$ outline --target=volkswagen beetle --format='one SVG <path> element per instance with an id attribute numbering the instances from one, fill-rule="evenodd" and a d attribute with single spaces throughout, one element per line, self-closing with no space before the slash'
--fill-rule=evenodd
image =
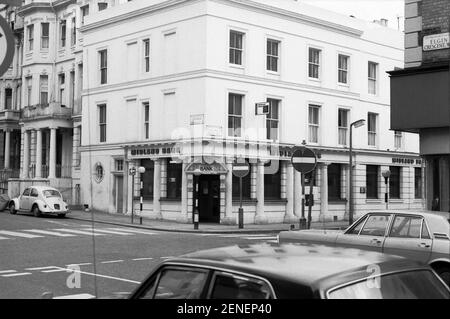
<path id="1" fill-rule="evenodd" d="M 38 218 L 42 214 L 49 214 L 56 215 L 59 217 L 64 217 L 69 211 L 68 204 L 64 201 L 60 192 L 54 188 L 46 186 L 32 186 L 26 188 L 21 195 L 11 200 L 8 205 L 9 211 L 12 215 L 18 213 L 16 212 L 31 213 Z"/>

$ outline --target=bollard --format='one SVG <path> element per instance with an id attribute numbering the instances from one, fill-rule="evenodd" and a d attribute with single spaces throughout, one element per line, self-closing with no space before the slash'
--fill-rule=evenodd
<path id="1" fill-rule="evenodd" d="M 300 217 L 299 226 L 301 230 L 303 229 L 307 229 L 307 223 L 306 218 L 302 217 L 301 219 Z"/>
<path id="2" fill-rule="evenodd" d="M 239 228 L 239 229 L 243 229 L 244 227 L 244 212 L 242 207 L 240 208 L 239 208 L 238 212 Z"/>
<path id="3" fill-rule="evenodd" d="M 194 229 L 197 230 L 199 229 L 199 213 L 197 208 L 195 208 L 194 211 Z"/>

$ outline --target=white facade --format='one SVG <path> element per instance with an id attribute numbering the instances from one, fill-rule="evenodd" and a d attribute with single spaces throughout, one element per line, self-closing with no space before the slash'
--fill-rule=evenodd
<path id="1" fill-rule="evenodd" d="M 403 67 L 403 37 L 401 33 L 376 24 L 354 19 L 292 1 L 229 1 L 211 0 L 181 1 L 135 1 L 123 3 L 86 17 L 82 28 L 84 73 L 81 154 L 81 201 L 96 209 L 111 212 L 131 212 L 131 178 L 127 172 L 129 168 L 144 165 L 141 159 L 148 159 L 153 171 L 153 183 L 145 182 L 153 190 L 144 202 L 144 213 L 152 217 L 191 222 L 195 203 L 195 186 L 204 183 L 211 189 L 217 181 L 217 192 L 211 195 L 211 209 L 221 213 L 214 220 L 223 223 L 236 223 L 238 203 L 232 200 L 232 162 L 245 152 L 245 145 L 250 145 L 245 157 L 253 162 L 244 206 L 246 223 L 291 221 L 299 217 L 300 180 L 290 164 L 289 149 L 305 140 L 320 156 L 314 190 L 315 198 L 312 220 L 344 218 L 348 210 L 348 127 L 352 121 L 366 119 L 366 126 L 354 129 L 353 144 L 355 151 L 354 192 L 356 213 L 384 208 L 384 184 L 380 173 L 392 166 L 400 166 L 399 198 L 390 200 L 390 208 L 406 209 L 422 207 L 421 193 L 414 187 L 420 184 L 415 169 L 422 167 L 418 158 L 418 136 L 405 133 L 395 141 L 394 132 L 389 130 L 390 114 L 390 95 L 387 71 Z M 181 178 L 168 176 L 172 157 L 161 150 L 180 146 L 183 154 L 195 144 L 194 156 L 210 155 L 211 146 L 220 147 L 224 141 L 234 141 L 240 151 L 233 153 L 233 144 L 220 156 L 203 159 L 204 168 L 218 171 L 210 179 L 192 174 L 189 168 L 192 159 L 185 158 Z M 276 188 L 278 196 L 264 196 L 264 163 L 276 157 L 266 149 L 255 151 L 257 145 L 282 150 Z M 266 116 L 255 115 L 255 104 L 269 99 L 277 100 L 279 112 L 274 118 L 279 127 L 273 140 L 267 140 Z M 228 129 L 230 100 L 235 93 L 242 102 L 241 136 L 230 138 Z M 367 199 L 366 165 L 377 165 L 376 194 Z M 230 64 L 230 32 L 237 32 L 241 38 L 238 48 L 241 63 Z M 319 50 L 318 72 L 313 66 L 311 74 L 318 74 L 318 78 L 311 78 L 309 68 L 309 48 Z M 339 55 L 345 56 L 347 67 L 340 65 L 346 75 L 347 83 L 338 83 Z M 328 173 L 330 166 L 340 186 L 333 186 Z M 172 180 L 177 185 L 174 197 L 167 196 Z M 347 118 L 339 124 L 339 109 L 347 110 Z M 310 105 L 318 110 L 317 116 L 310 118 Z M 278 50 L 267 49 L 268 40 L 273 41 Z M 368 71 L 370 62 L 374 63 L 376 76 Z M 210 158 L 222 164 L 208 168 Z M 139 174 L 135 184 L 135 196 L 139 195 Z M 149 55 L 146 61 L 145 41 L 149 41 Z M 148 102 L 149 116 L 147 122 L 145 107 Z M 145 154 L 158 148 L 159 154 Z M 330 197 L 330 187 L 338 198 Z M 374 113 L 375 120 L 369 120 L 369 113 Z M 268 70 L 268 55 L 273 70 Z M 414 159 L 411 164 L 404 159 Z"/>

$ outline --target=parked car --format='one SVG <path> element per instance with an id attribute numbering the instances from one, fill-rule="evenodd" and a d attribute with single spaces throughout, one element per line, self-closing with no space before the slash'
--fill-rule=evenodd
<path id="1" fill-rule="evenodd" d="M 450 299 L 450 290 L 429 266 L 400 257 L 362 250 L 307 244 L 286 244 L 266 243 L 262 244 L 232 246 L 196 252 L 177 258 L 166 260 L 156 267 L 142 284 L 130 295 L 130 299 L 271 299 L 336 298 L 340 299 L 367 298 L 371 299 L 384 298 L 438 298 Z"/>
<path id="2" fill-rule="evenodd" d="M 41 216 L 41 214 L 49 214 L 56 215 L 59 217 L 64 217 L 69 211 L 68 204 L 64 201 L 60 192 L 54 188 L 46 186 L 32 186 L 27 188 L 26 188 L 20 196 L 11 200 L 8 205 L 9 210 L 11 214 L 16 214 L 17 212 L 32 213 L 37 217 Z"/>
<path id="3" fill-rule="evenodd" d="M 326 244 L 336 246 L 351 247 L 398 255 L 429 264 L 443 279 L 450 287 L 450 213 L 439 212 L 383 211 L 378 211 L 364 215 L 344 231 L 314 230 L 284 231 L 279 234 L 278 239 L 280 243 L 294 242 Z"/>

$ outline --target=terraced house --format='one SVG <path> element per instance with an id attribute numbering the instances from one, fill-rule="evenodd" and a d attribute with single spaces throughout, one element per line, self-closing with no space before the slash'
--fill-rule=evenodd
<path id="1" fill-rule="evenodd" d="M 9 180 L 9 193 L 17 193 L 28 183 L 39 181 L 64 189 L 72 204 L 85 204 L 96 210 L 124 214 L 140 207 L 137 198 L 142 195 L 144 216 L 192 223 L 194 208 L 198 208 L 201 222 L 232 224 L 237 222 L 239 180 L 232 175 L 232 166 L 238 159 L 250 162 L 250 174 L 243 179 L 244 223 L 268 223 L 297 221 L 301 213 L 301 178 L 291 165 L 292 148 L 304 142 L 320 156 L 316 173 L 307 176 L 305 183 L 314 195 L 313 220 L 338 219 L 347 218 L 349 191 L 353 192 L 356 213 L 385 208 L 384 193 L 389 192 L 389 208 L 421 208 L 423 203 L 423 164 L 418 154 L 418 135 L 390 130 L 390 90 L 387 72 L 404 66 L 403 34 L 388 27 L 385 20 L 367 22 L 303 4 L 293 0 L 202 0 L 60 1 L 27 1 L 18 12 L 23 19 L 23 53 L 20 116 L 17 124 L 21 129 L 21 178 Z M 354 168 L 353 190 L 349 186 L 349 133 L 351 124 L 362 118 L 366 126 L 353 128 Z M 389 170 L 391 174 L 388 185 L 384 184 L 382 173 Z M 269 107 L 261 109 L 254 106 L 263 102 Z M 136 175 L 129 175 L 130 169 L 137 169 Z"/>

